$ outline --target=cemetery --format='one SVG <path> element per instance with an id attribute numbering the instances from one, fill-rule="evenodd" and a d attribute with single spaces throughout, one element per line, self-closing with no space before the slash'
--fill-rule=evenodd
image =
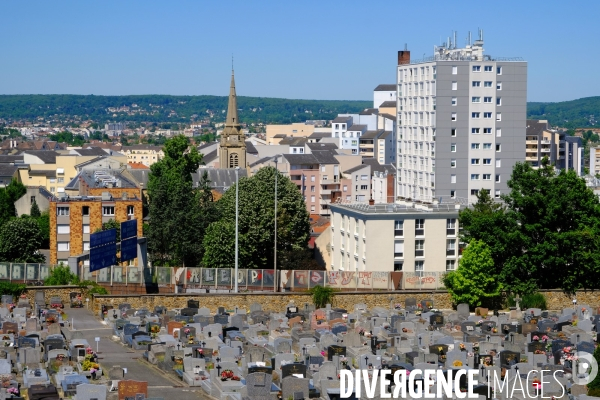
<path id="1" fill-rule="evenodd" d="M 199 398 L 229 400 L 278 399 L 340 399 L 340 376 L 357 371 L 403 373 L 408 377 L 411 371 L 435 370 L 447 377 L 459 376 L 460 372 L 473 371 L 476 381 L 474 392 L 482 399 L 542 398 L 591 399 L 584 382 L 588 370 L 581 367 L 583 353 L 594 354 L 600 317 L 590 304 L 580 304 L 554 311 L 535 309 L 521 310 L 518 304 L 513 309 L 501 311 L 480 308 L 472 312 L 467 304 L 459 304 L 456 309 L 439 309 L 435 297 L 418 299 L 407 294 L 399 304 L 382 295 L 387 306 L 369 306 L 363 301 L 343 308 L 337 303 L 318 309 L 308 303 L 289 302 L 279 310 L 267 309 L 257 301 L 246 307 L 208 307 L 201 297 L 180 299 L 179 307 L 134 307 L 132 303 L 101 302 L 101 297 L 94 300 L 100 307 L 80 310 L 94 315 L 93 324 L 107 330 L 114 344 L 139 360 L 140 367 L 164 375 Z M 67 301 L 2 297 L 0 308 L 1 327 L 0 356 L 0 400 L 26 398 L 34 400 L 68 398 L 80 400 L 106 399 L 125 400 L 159 399 L 148 394 L 154 382 L 128 379 L 123 369 L 98 356 L 93 343 L 84 337 L 84 331 L 76 329 L 78 320 L 69 320 L 65 311 L 81 307 L 82 297 L 74 296 Z M 522 378 L 527 391 L 489 393 L 494 375 L 510 386 Z M 365 380 L 358 379 L 351 398 L 366 398 Z M 376 388 L 372 398 L 384 398 L 395 389 L 393 384 Z M 460 378 L 457 390 L 466 390 L 466 380 Z M 423 378 L 414 373 L 414 380 L 424 382 Z"/>

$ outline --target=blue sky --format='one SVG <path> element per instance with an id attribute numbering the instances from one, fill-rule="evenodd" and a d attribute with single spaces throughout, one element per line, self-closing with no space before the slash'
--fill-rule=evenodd
<path id="1" fill-rule="evenodd" d="M 523 57 L 528 63 L 528 101 L 559 101 L 600 95 L 598 14 L 600 2 L 514 1 L 489 2 L 443 1 L 252 1 L 66 1 L 0 1 L 0 94 L 51 93 L 114 95 L 132 94 L 227 95 L 232 54 L 234 55 L 238 96 L 251 96 L 316 99 L 370 100 L 376 84 L 394 82 L 397 53 L 406 43 L 414 58 L 432 54 L 433 46 L 458 30 L 458 44 L 463 46 L 469 30 L 476 36 L 477 28 L 484 29 L 485 53 L 501 57 Z"/>

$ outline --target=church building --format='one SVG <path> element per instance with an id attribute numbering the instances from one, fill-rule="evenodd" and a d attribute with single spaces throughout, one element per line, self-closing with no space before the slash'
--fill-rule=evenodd
<path id="1" fill-rule="evenodd" d="M 238 111 L 234 75 L 232 70 L 231 82 L 229 95 L 227 116 L 224 129 L 221 134 L 219 149 L 219 168 L 224 169 L 240 167 L 240 169 L 246 169 L 246 149 L 245 136 L 242 132 L 238 117 Z"/>

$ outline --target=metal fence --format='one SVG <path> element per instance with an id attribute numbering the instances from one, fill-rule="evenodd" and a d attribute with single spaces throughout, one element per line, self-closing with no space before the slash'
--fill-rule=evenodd
<path id="1" fill-rule="evenodd" d="M 442 289 L 444 272 L 420 272 L 350 271 L 278 270 L 277 274 L 280 287 L 295 291 L 304 291 L 318 285 L 346 291 L 373 290 L 423 290 Z M 121 284 L 130 285 L 141 285 L 152 284 L 177 286 L 189 292 L 200 289 L 213 290 L 233 290 L 235 285 L 234 276 L 236 270 L 224 268 L 217 269 L 197 268 L 152 267 L 143 269 L 136 266 L 113 266 L 90 273 L 89 266 L 79 267 L 78 275 L 81 280 L 89 280 L 105 285 Z M 48 277 L 54 265 L 14 263 L 0 263 L 0 280 L 30 283 L 42 281 Z M 274 291 L 275 279 L 275 271 L 271 269 L 239 269 L 237 278 L 239 291 Z"/>

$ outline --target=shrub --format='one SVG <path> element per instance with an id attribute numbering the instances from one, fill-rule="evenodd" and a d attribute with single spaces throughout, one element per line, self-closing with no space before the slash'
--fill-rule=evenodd
<path id="1" fill-rule="evenodd" d="M 329 287 L 325 287 L 318 285 L 309 290 L 309 292 L 312 296 L 313 303 L 317 309 L 323 308 L 328 304 L 332 304 L 334 297 L 335 293 L 335 289 Z"/>
<path id="2" fill-rule="evenodd" d="M 55 267 L 51 269 L 49 276 L 44 280 L 44 285 L 49 286 L 60 285 L 79 284 L 79 279 L 77 275 L 72 272 L 69 266 L 65 266 L 62 262 L 60 265 Z"/>
<path id="3" fill-rule="evenodd" d="M 594 378 L 594 380 L 587 384 L 588 392 L 588 396 L 600 397 L 600 374 Z M 596 362 L 600 364 L 600 346 L 595 349 L 593 356 L 596 361 Z"/>
<path id="4" fill-rule="evenodd" d="M 26 285 L 24 284 L 18 284 L 10 282 L 0 282 L 0 293 L 4 295 L 12 295 L 13 297 L 17 297 L 24 293 L 26 289 Z"/>
<path id="5" fill-rule="evenodd" d="M 535 308 L 539 308 L 543 310 L 547 310 L 547 304 L 546 299 L 544 295 L 540 293 L 533 293 L 531 294 L 527 294 L 522 296 L 521 300 L 519 301 L 519 305 L 521 309 Z M 512 295 L 507 297 L 507 303 L 509 307 L 516 307 L 515 297 L 516 296 Z"/>
<path id="6" fill-rule="evenodd" d="M 86 280 L 79 283 L 80 288 L 85 291 L 89 295 L 95 294 L 104 295 L 109 294 L 108 290 L 94 281 Z"/>

